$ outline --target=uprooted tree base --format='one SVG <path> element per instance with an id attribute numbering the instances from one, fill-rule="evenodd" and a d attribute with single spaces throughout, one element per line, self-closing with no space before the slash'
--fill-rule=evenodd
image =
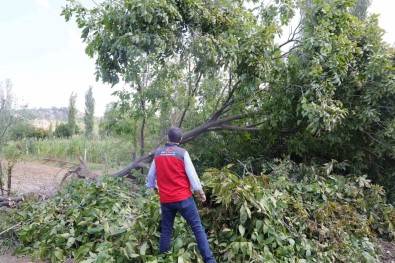
<path id="1" fill-rule="evenodd" d="M 76 175 L 78 179 L 88 179 L 92 180 L 97 179 L 99 175 L 89 170 L 88 166 L 86 161 L 84 160 L 79 156 L 78 158 L 80 162 L 80 165 L 77 166 L 72 169 L 69 170 L 63 177 L 61 181 L 61 184 L 64 183 L 69 176 Z"/>

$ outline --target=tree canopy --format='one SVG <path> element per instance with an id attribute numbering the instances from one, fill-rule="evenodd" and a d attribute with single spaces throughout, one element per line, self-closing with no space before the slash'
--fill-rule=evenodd
<path id="1" fill-rule="evenodd" d="M 118 93 L 119 98 L 118 109 L 122 112 L 125 120 L 141 131 L 134 134 L 140 141 L 139 147 L 141 156 L 116 175 L 123 175 L 133 168 L 146 167 L 151 159 L 149 152 L 159 142 L 167 127 L 172 125 L 182 127 L 184 131 L 184 143 L 210 131 L 222 131 L 221 136 L 228 132 L 246 131 L 260 143 L 258 155 L 275 157 L 286 156 L 300 162 L 326 162 L 334 159 L 342 162 L 347 173 L 368 173 L 377 180 L 393 178 L 395 144 L 394 121 L 394 50 L 382 41 L 383 30 L 379 28 L 377 16 L 363 16 L 357 5 L 368 6 L 351 0 L 315 1 L 231 1 L 227 0 L 211 1 L 161 1 L 157 0 L 137 1 L 106 1 L 89 10 L 74 0 L 69 0 L 62 13 L 68 21 L 74 16 L 82 32 L 82 39 L 87 43 L 86 54 L 96 59 L 96 76 L 104 82 L 115 84 L 122 80 L 129 86 Z M 300 22 L 283 42 L 278 41 L 278 37 L 298 11 L 300 15 Z M 226 141 L 227 148 L 236 142 Z M 145 138 L 148 130 L 150 138 Z"/>

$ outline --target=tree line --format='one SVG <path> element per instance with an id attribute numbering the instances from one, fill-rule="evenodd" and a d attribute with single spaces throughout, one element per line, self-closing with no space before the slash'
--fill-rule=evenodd
<path id="1" fill-rule="evenodd" d="M 52 122 L 48 128 L 35 127 L 30 121 L 35 118 L 34 113 L 32 114 L 27 107 L 18 105 L 17 98 L 13 92 L 13 82 L 8 78 L 7 80 L 0 82 L 0 146 L 3 146 L 8 140 L 19 140 L 27 138 L 31 138 L 42 139 L 51 137 L 68 138 L 74 135 L 83 132 L 85 136 L 89 136 L 93 135 L 94 123 L 95 101 L 93 95 L 92 86 L 90 86 L 85 95 L 85 109 L 83 121 L 85 127 L 82 132 L 77 120 L 77 113 L 76 104 L 77 94 L 73 92 L 70 96 L 67 119 L 66 123 L 56 121 L 56 125 L 54 128 Z"/>

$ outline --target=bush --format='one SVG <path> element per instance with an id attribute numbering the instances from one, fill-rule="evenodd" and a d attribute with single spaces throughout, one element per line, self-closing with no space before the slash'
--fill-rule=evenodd
<path id="1" fill-rule="evenodd" d="M 60 123 L 56 128 L 54 132 L 54 136 L 58 138 L 70 138 L 73 134 L 71 127 L 68 124 L 64 123 Z"/>

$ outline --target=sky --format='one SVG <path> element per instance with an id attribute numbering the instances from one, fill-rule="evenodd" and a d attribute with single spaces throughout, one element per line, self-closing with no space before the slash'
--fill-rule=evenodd
<path id="1" fill-rule="evenodd" d="M 65 22 L 64 16 L 60 16 L 62 8 L 66 4 L 66 0 L 0 0 L 0 81 L 11 80 L 13 84 L 13 91 L 20 105 L 27 104 L 29 108 L 35 108 L 68 107 L 70 95 L 75 92 L 77 96 L 76 108 L 83 113 L 85 106 L 85 94 L 91 85 L 93 89 L 93 96 L 96 102 L 95 111 L 95 116 L 102 116 L 108 103 L 116 101 L 116 97 L 110 94 L 117 89 L 121 89 L 120 84 L 112 88 L 108 85 L 95 80 L 95 60 L 85 55 L 85 46 L 80 37 L 81 32 L 74 21 Z M 395 41 L 395 30 L 393 14 L 395 7 L 395 0 L 373 0 L 369 12 L 379 14 L 379 24 L 386 32 L 382 39 L 394 46 Z M 80 0 L 82 4 L 89 7 L 94 5 L 93 0 Z"/>
<path id="2" fill-rule="evenodd" d="M 80 37 L 80 30 L 74 21 L 66 22 L 64 17 L 60 15 L 62 8 L 66 2 L 62 0 L 0 0 L 0 81 L 11 80 L 13 84 L 13 91 L 19 105 L 27 104 L 29 108 L 68 107 L 72 92 L 77 94 L 76 106 L 79 111 L 84 112 L 85 106 L 85 94 L 91 85 L 93 89 L 93 96 L 95 100 L 95 116 L 102 116 L 108 103 L 117 99 L 110 94 L 115 90 L 95 80 L 95 61 L 85 54 L 85 46 Z M 82 3 L 91 5 L 93 1 L 82 1 Z"/>

